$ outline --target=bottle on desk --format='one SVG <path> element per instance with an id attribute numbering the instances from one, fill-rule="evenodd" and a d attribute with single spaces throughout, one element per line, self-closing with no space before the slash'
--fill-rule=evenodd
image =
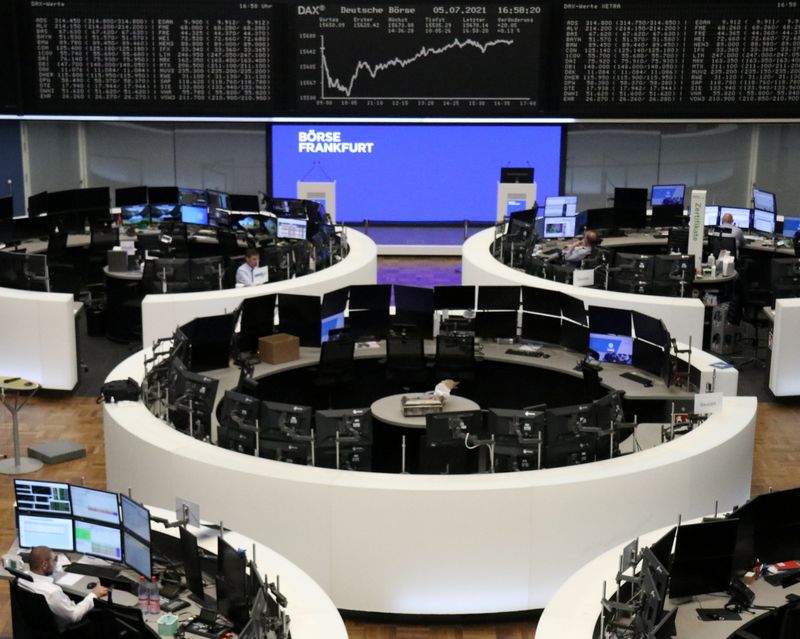
<path id="1" fill-rule="evenodd" d="M 151 579 L 149 598 L 149 608 L 148 612 L 151 614 L 156 615 L 160 613 L 160 596 L 157 578 L 154 574 Z"/>
<path id="2" fill-rule="evenodd" d="M 138 588 L 138 607 L 146 614 L 149 610 L 149 600 L 150 584 L 146 581 L 144 576 L 140 576 Z"/>

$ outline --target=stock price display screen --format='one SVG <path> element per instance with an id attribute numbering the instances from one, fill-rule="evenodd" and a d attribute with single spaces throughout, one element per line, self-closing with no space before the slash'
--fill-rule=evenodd
<path id="1" fill-rule="evenodd" d="M 229 115 L 268 112 L 273 106 L 273 4 L 258 2 L 227 2 L 220 0 L 154 2 L 150 0 L 24 0 L 21 46 L 26 65 L 23 83 L 26 111 L 33 113 L 69 113 L 198 114 Z"/>
<path id="2" fill-rule="evenodd" d="M 775 116 L 796 114 L 800 103 L 800 3 L 796 1 L 701 3 L 672 0 L 657 3 L 639 0 L 622 0 L 614 2 L 564 2 L 561 29 L 562 66 L 561 71 L 561 112 L 578 115 L 632 115 L 645 117 L 659 115 Z"/>
<path id="3" fill-rule="evenodd" d="M 530 115 L 540 108 L 540 94 L 543 36 L 546 32 L 546 4 L 371 4 L 331 4 L 294 7 L 294 29 L 296 40 L 296 104 L 298 113 L 381 114 L 523 114 Z"/>

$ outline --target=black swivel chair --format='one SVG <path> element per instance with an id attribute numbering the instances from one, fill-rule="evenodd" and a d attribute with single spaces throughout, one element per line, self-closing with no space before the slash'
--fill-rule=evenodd
<path id="1" fill-rule="evenodd" d="M 387 337 L 386 343 L 387 351 L 386 374 L 387 380 L 399 383 L 405 393 L 415 387 L 427 389 L 430 381 L 430 373 L 424 353 L 424 340 L 421 336 L 413 332 L 409 333 L 402 331 L 392 330 Z"/>
<path id="2" fill-rule="evenodd" d="M 319 364 L 316 368 L 314 380 L 314 388 L 320 390 L 326 390 L 328 394 L 327 401 L 329 408 L 333 408 L 333 393 L 348 386 L 352 386 L 355 380 L 354 365 L 354 356 L 355 342 L 347 339 L 324 342 L 321 347 Z M 340 400 L 349 406 L 353 398 L 347 397 L 348 393 L 344 393 Z"/>
<path id="3" fill-rule="evenodd" d="M 435 369 L 437 381 L 444 379 L 453 379 L 457 381 L 475 381 L 475 362 L 474 339 L 473 334 L 459 335 L 441 335 L 437 335 L 436 346 Z"/>
<path id="4" fill-rule="evenodd" d="M 58 624 L 43 595 L 32 592 L 19 585 L 20 580 L 34 581 L 30 576 L 20 571 L 10 570 L 16 577 L 10 584 L 10 597 L 12 620 L 12 630 L 14 639 L 75 639 L 93 637 L 92 625 L 88 618 L 68 626 L 62 633 L 59 629 Z"/>

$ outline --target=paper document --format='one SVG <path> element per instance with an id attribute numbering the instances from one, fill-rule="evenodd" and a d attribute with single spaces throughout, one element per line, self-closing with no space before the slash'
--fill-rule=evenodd
<path id="1" fill-rule="evenodd" d="M 80 574 L 74 573 L 66 573 L 55 582 L 59 585 L 64 586 L 69 586 L 74 585 L 80 581 L 84 576 Z"/>

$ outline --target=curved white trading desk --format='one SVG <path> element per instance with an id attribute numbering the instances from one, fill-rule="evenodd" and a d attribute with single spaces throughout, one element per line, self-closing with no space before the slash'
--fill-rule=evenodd
<path id="1" fill-rule="evenodd" d="M 771 349 L 771 356 L 769 376 L 769 388 L 775 396 L 793 396 L 800 395 L 800 357 L 798 357 L 800 338 L 797 328 L 800 321 L 800 298 L 789 298 L 785 299 L 777 299 L 775 305 Z"/>
<path id="2" fill-rule="evenodd" d="M 78 383 L 78 354 L 76 324 L 76 306 L 72 294 L 27 291 L 0 287 L 0 358 L 4 372 L 37 382 L 42 388 L 72 391 Z"/>
<path id="3" fill-rule="evenodd" d="M 142 301 L 142 322 L 143 344 L 150 345 L 157 339 L 171 336 L 176 327 L 186 323 L 197 317 L 209 316 L 231 312 L 246 298 L 281 292 L 306 295 L 321 296 L 325 293 L 349 285 L 375 284 L 377 280 L 377 246 L 368 236 L 349 229 L 347 235 L 350 250 L 347 256 L 339 263 L 314 273 L 297 278 L 270 283 L 255 287 L 227 289 L 218 291 L 148 295 Z"/>
<path id="4" fill-rule="evenodd" d="M 689 519 L 708 512 L 716 501 L 725 510 L 749 497 L 756 409 L 755 398 L 724 398 L 724 410 L 691 433 L 672 442 L 628 456 L 581 466 L 491 475 L 432 476 L 366 473 L 300 466 L 247 456 L 213 446 L 179 433 L 153 416 L 141 402 L 107 404 L 103 407 L 108 489 L 127 491 L 128 487 L 143 501 L 170 508 L 175 494 L 203 504 L 203 517 L 221 521 L 265 544 L 295 562 L 322 586 L 339 609 L 407 614 L 452 614 L 495 613 L 543 608 L 564 580 L 597 554 L 638 534 L 671 523 L 679 512 Z M 143 353 L 137 353 L 117 366 L 108 379 L 143 378 Z"/>
<path id="5" fill-rule="evenodd" d="M 234 548 L 245 550 L 249 559 L 253 559 L 253 548 L 255 544 L 255 562 L 262 577 L 267 577 L 270 582 L 274 582 L 276 577 L 280 577 L 280 589 L 289 602 L 286 611 L 291 620 L 290 625 L 291 636 L 296 639 L 347 639 L 347 632 L 341 616 L 328 595 L 313 579 L 295 564 L 271 548 L 236 531 L 226 531 L 223 538 Z M 199 535 L 197 544 L 213 553 L 217 552 L 216 535 Z M 152 515 L 172 522 L 175 518 L 175 511 L 147 506 Z M 153 524 L 155 529 L 170 534 L 176 534 L 177 528 L 165 530 L 161 524 Z M 201 501 L 200 507 L 203 516 L 204 505 Z M 228 522 L 223 521 L 223 525 L 228 528 Z"/>
<path id="6" fill-rule="evenodd" d="M 586 304 L 634 310 L 663 320 L 672 337 L 683 343 L 698 346 L 702 345 L 704 314 L 705 307 L 699 299 L 631 294 L 581 287 L 557 282 L 524 273 L 503 264 L 492 255 L 491 246 L 494 240 L 494 228 L 489 228 L 474 235 L 466 240 L 462 248 L 462 285 L 525 285 L 563 292 L 583 300 Z"/>

